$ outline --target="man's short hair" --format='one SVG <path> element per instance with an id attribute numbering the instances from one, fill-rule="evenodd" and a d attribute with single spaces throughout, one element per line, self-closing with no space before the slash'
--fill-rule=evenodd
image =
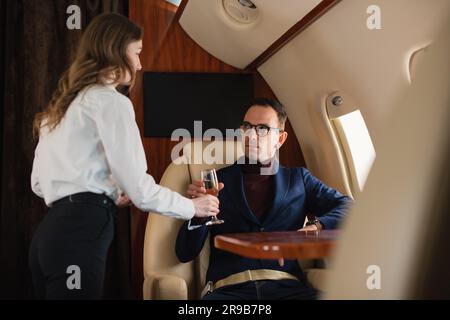
<path id="1" fill-rule="evenodd" d="M 276 111 L 278 118 L 280 127 L 283 129 L 287 118 L 287 114 L 284 107 L 278 100 L 260 97 L 257 98 L 255 98 L 247 109 L 246 112 L 253 106 L 258 105 L 256 106 L 270 107 L 275 111 Z"/>

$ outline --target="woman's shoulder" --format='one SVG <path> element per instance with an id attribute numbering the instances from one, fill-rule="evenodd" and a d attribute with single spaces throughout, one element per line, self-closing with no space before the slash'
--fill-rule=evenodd
<path id="1" fill-rule="evenodd" d="M 114 86 L 108 85 L 104 85 L 96 84 L 86 88 L 80 92 L 81 103 L 88 105 L 95 105 L 106 106 L 111 108 L 123 106 L 131 106 L 131 102 L 129 98 L 116 90 Z"/>
<path id="2" fill-rule="evenodd" d="M 119 99 L 129 100 L 126 96 L 116 90 L 114 86 L 110 85 L 93 84 L 89 86 L 82 90 L 85 96 L 92 97 L 96 97 L 107 98 L 107 97 Z"/>

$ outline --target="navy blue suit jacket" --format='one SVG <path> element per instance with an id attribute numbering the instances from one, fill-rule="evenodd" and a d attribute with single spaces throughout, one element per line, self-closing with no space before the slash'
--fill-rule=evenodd
<path id="1" fill-rule="evenodd" d="M 209 231 L 211 234 L 210 257 L 206 280 L 215 282 L 228 276 L 245 270 L 262 269 L 271 269 L 284 271 L 303 279 L 303 274 L 296 260 L 287 260 L 282 268 L 280 267 L 277 260 L 262 260 L 243 257 L 215 248 L 213 242 L 214 237 L 221 234 L 266 231 L 294 231 L 302 228 L 307 214 L 313 214 L 318 217 L 325 229 L 335 229 L 344 215 L 351 199 L 328 187 L 315 177 L 306 168 L 287 168 L 280 166 L 275 176 L 275 196 L 272 207 L 266 215 L 264 221 L 259 221 L 249 207 L 244 193 L 242 169 L 240 165 L 235 164 L 217 172 L 219 180 L 224 183 L 225 187 L 219 194 L 220 206 L 220 212 L 219 216 L 225 223 L 209 227 L 204 225 L 194 230 L 188 230 L 188 222 L 184 223 L 180 229 L 176 243 L 176 254 L 181 262 L 187 262 L 197 257 L 203 246 Z"/>

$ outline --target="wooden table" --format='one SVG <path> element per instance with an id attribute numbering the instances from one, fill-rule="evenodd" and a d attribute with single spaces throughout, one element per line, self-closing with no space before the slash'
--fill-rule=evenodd
<path id="1" fill-rule="evenodd" d="M 277 259 L 281 258 L 292 259 L 312 259 L 328 257 L 332 250 L 338 237 L 338 230 L 324 230 L 322 231 L 303 231 L 271 232 L 239 233 L 233 234 L 219 235 L 215 237 L 214 241 L 215 247 L 224 250 L 249 258 L 264 259 Z"/>

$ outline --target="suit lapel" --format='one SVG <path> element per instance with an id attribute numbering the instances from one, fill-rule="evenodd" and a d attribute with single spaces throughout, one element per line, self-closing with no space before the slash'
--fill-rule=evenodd
<path id="1" fill-rule="evenodd" d="M 275 219 L 277 215 L 277 211 L 279 210 L 283 203 L 283 201 L 289 189 L 290 183 L 290 170 L 279 165 L 279 169 L 275 175 L 275 195 L 273 205 L 267 214 L 264 220 L 264 225 L 269 225 L 273 219 Z"/>
<path id="2" fill-rule="evenodd" d="M 249 207 L 247 200 L 245 196 L 243 184 L 243 175 L 240 166 L 234 163 L 232 170 L 228 171 L 226 175 L 223 175 L 224 183 L 227 187 L 225 189 L 229 195 L 228 199 L 232 201 L 244 217 L 259 225 L 261 224 L 256 217 L 252 212 Z"/>

